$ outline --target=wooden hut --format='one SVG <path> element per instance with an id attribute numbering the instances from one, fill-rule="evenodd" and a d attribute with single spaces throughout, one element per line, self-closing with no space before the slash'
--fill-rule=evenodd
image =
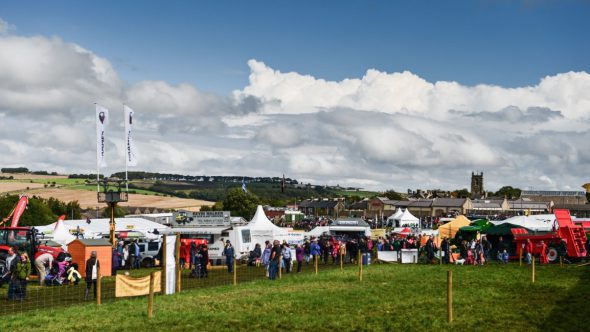
<path id="1" fill-rule="evenodd" d="M 111 276 L 112 264 L 112 244 L 106 239 L 77 239 L 68 244 L 68 251 L 72 256 L 72 262 L 78 263 L 79 271 L 84 278 L 85 275 L 86 262 L 89 258 L 92 251 L 96 251 L 98 260 L 100 265 L 100 274 L 103 276 Z"/>

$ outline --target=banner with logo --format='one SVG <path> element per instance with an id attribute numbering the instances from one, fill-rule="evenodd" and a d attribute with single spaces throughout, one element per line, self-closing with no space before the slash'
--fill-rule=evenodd
<path id="1" fill-rule="evenodd" d="M 100 167 L 106 167 L 105 152 L 106 139 L 105 136 L 105 128 L 108 123 L 109 117 L 109 110 L 97 104 L 96 105 L 96 124 L 97 146 L 97 165 Z"/>
<path id="2" fill-rule="evenodd" d="M 128 106 L 124 105 L 125 121 L 125 128 L 126 160 L 126 166 L 137 166 L 137 155 L 135 145 L 133 140 L 132 131 L 133 125 L 134 111 Z"/>

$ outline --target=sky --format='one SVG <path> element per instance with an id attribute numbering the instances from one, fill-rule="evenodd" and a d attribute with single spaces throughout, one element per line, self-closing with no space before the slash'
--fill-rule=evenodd
<path id="1" fill-rule="evenodd" d="M 360 187 L 375 190 L 419 188 L 455 189 L 469 187 L 471 171 L 484 171 L 484 187 L 493 191 L 507 184 L 525 189 L 577 190 L 588 181 L 590 104 L 590 19 L 590 1 L 511 1 L 400 2 L 394 1 L 163 1 L 121 2 L 28 1 L 4 2 L 0 8 L 0 148 L 2 167 L 23 166 L 33 169 L 73 173 L 96 172 L 94 102 L 111 109 L 112 121 L 107 130 L 107 167 L 100 171 L 107 174 L 124 170 L 123 103 L 135 109 L 135 138 L 140 159 L 137 170 L 198 175 L 285 176 L 309 183 Z"/>

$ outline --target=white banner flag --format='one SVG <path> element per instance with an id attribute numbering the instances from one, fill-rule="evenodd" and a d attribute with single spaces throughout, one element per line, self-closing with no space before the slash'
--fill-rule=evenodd
<path id="1" fill-rule="evenodd" d="M 109 110 L 97 104 L 96 105 L 96 123 L 97 145 L 97 164 L 101 167 L 106 167 L 105 152 L 105 145 L 106 143 L 105 138 L 105 128 L 108 123 L 109 117 Z"/>
<path id="2" fill-rule="evenodd" d="M 124 104 L 125 122 L 125 133 L 126 155 L 126 166 L 137 166 L 137 157 L 136 150 L 132 135 L 134 112 L 132 109 L 125 105 Z"/>

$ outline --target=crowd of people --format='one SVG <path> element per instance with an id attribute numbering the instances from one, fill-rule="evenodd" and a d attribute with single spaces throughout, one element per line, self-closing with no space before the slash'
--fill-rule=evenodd
<path id="1" fill-rule="evenodd" d="M 359 252 L 369 255 L 373 248 L 373 241 L 367 238 L 363 237 L 356 239 L 350 239 L 343 237 L 338 238 L 334 237 L 315 237 L 310 239 L 306 239 L 303 244 L 290 245 L 285 240 L 281 243 L 277 240 L 265 242 L 264 249 L 257 243 L 254 248 L 249 254 L 247 260 L 248 265 L 253 266 L 264 266 L 267 271 L 266 276 L 272 280 L 276 279 L 279 269 L 283 270 L 286 273 L 291 273 L 296 263 L 296 272 L 301 272 L 303 265 L 317 262 L 323 264 L 338 264 L 342 259 L 342 263 L 355 263 Z"/>

